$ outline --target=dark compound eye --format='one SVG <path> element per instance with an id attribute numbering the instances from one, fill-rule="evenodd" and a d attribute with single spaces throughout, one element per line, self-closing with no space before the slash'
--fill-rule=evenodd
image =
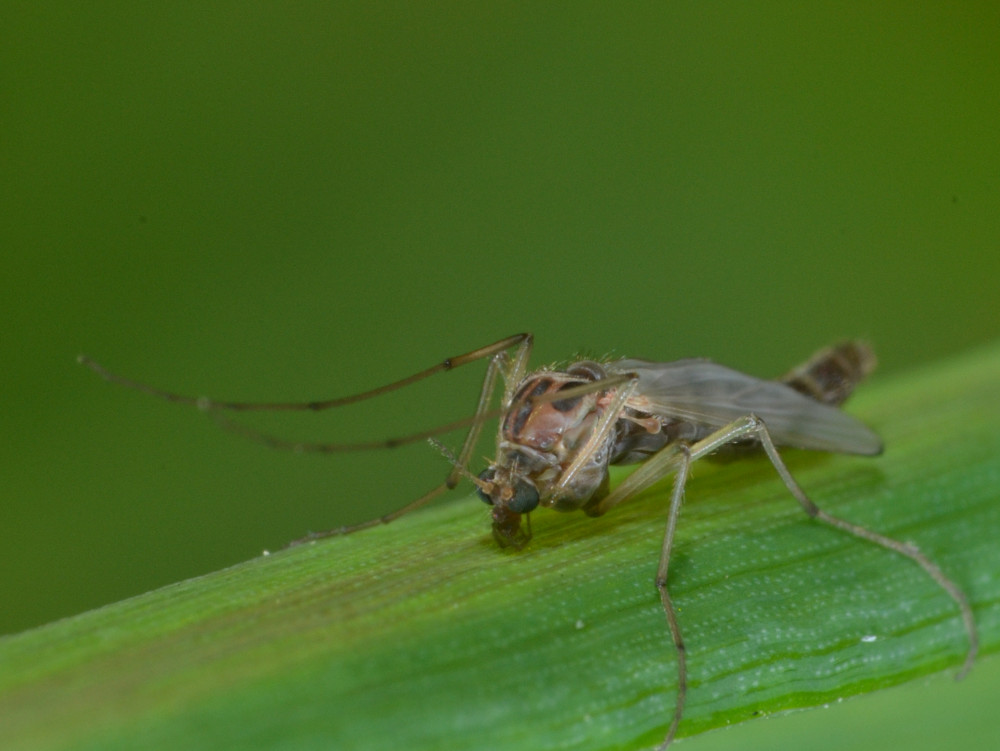
<path id="1" fill-rule="evenodd" d="M 537 489 L 531 484 L 520 479 L 516 481 L 514 489 L 514 496 L 507 505 L 512 512 L 521 514 L 533 511 L 539 505 L 539 495 Z"/>
<path id="2" fill-rule="evenodd" d="M 522 479 L 516 479 L 513 488 L 513 493 L 509 500 L 504 504 L 504 508 L 512 513 L 521 514 L 528 513 L 536 509 L 539 504 L 539 493 L 533 484 Z M 496 476 L 496 469 L 491 467 L 484 470 L 478 475 L 478 479 L 486 483 L 494 483 Z M 480 499 L 489 505 L 493 506 L 493 499 L 478 485 L 476 491 Z"/>
<path id="3" fill-rule="evenodd" d="M 490 468 L 485 469 L 478 475 L 478 479 L 487 483 L 492 483 L 496 473 L 495 468 L 490 467 Z M 476 492 L 480 499 L 487 504 L 493 506 L 493 501 L 477 484 Z"/>

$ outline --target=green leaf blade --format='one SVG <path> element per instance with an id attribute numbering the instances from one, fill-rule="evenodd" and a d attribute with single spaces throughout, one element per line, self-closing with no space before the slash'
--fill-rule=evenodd
<path id="1" fill-rule="evenodd" d="M 670 720 L 675 698 L 676 662 L 653 581 L 666 514 L 667 482 L 599 519 L 541 512 L 535 515 L 535 538 L 524 552 L 499 551 L 493 544 L 481 503 L 459 499 L 367 532 L 287 550 L 0 641 L 0 746 L 20 749 L 207 748 L 341 749 L 405 748 L 638 748 L 657 744 Z M 968 643 L 955 603 L 911 561 L 807 519 L 764 458 L 755 457 L 722 465 L 695 465 L 671 563 L 671 588 L 688 647 L 689 691 L 681 737 L 790 708 L 817 705 L 960 666 Z M 1000 636 L 1000 458 L 1000 345 L 864 388 L 849 407 L 885 438 L 887 453 L 875 459 L 786 452 L 789 468 L 812 498 L 827 511 L 900 539 L 912 540 L 967 592 L 975 607 L 984 653 L 996 651 Z"/>

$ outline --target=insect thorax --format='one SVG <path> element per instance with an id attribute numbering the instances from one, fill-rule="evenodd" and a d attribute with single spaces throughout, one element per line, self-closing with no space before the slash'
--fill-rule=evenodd
<path id="1" fill-rule="evenodd" d="M 531 480 L 539 490 L 542 505 L 559 510 L 575 510 L 587 502 L 605 484 L 611 448 L 614 438 L 614 433 L 595 451 L 575 474 L 571 482 L 554 494 L 556 487 L 564 473 L 590 438 L 602 413 L 602 392 L 594 392 L 561 399 L 555 398 L 559 392 L 589 383 L 602 375 L 582 368 L 565 372 L 544 371 L 530 375 L 518 387 L 503 420 L 497 464 Z"/>

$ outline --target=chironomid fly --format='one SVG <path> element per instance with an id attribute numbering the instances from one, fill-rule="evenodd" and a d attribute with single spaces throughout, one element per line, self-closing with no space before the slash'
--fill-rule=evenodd
<path id="1" fill-rule="evenodd" d="M 867 426 L 838 408 L 876 364 L 871 350 L 862 342 L 848 341 L 823 350 L 778 380 L 762 380 L 699 358 L 663 363 L 634 359 L 576 361 L 564 369 L 527 370 L 533 342 L 532 334 L 518 334 L 441 362 L 419 373 L 370 391 L 342 398 L 298 403 L 227 402 L 181 395 L 117 376 L 83 355 L 79 360 L 107 380 L 170 401 L 197 406 L 229 429 L 276 448 L 327 452 L 394 447 L 464 427 L 469 431 L 457 456 L 435 442 L 450 458 L 454 466 L 443 484 L 393 512 L 361 524 L 311 535 L 304 540 L 351 532 L 393 520 L 424 505 L 467 478 L 490 509 L 493 536 L 500 545 L 521 548 L 531 539 L 530 514 L 540 507 L 599 516 L 672 473 L 674 482 L 655 582 L 676 651 L 678 688 L 674 713 L 660 749 L 671 744 L 683 713 L 687 687 L 686 652 L 667 584 L 670 554 L 691 462 L 712 455 L 762 449 L 787 488 L 811 518 L 905 556 L 920 566 L 958 605 L 970 643 L 959 677 L 969 671 L 979 647 L 974 616 L 964 592 L 912 543 L 899 541 L 829 514 L 816 506 L 796 483 L 778 452 L 778 446 L 848 454 L 877 455 L 882 451 L 881 441 Z M 473 418 L 390 441 L 351 444 L 297 443 L 269 436 L 230 420 L 224 412 L 293 410 L 319 411 L 380 396 L 428 377 L 481 359 L 489 362 Z M 475 475 L 467 467 L 485 421 L 499 416 L 495 456 L 487 468 Z M 642 463 L 614 489 L 609 488 L 609 465 Z M 490 409 L 499 378 L 502 392 L 499 409 Z"/>

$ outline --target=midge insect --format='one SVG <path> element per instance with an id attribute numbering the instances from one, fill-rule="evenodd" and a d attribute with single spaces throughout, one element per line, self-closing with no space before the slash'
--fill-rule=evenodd
<path id="1" fill-rule="evenodd" d="M 499 545 L 520 548 L 531 539 L 530 514 L 540 506 L 562 511 L 581 510 L 592 517 L 601 515 L 673 472 L 674 482 L 655 581 L 677 656 L 677 695 L 674 713 L 660 749 L 670 745 L 682 717 L 687 689 L 686 649 L 668 588 L 668 571 L 674 535 L 691 463 L 710 455 L 763 449 L 784 484 L 811 518 L 907 557 L 920 566 L 958 604 L 970 645 L 958 678 L 968 673 L 979 647 L 974 616 L 964 592 L 912 543 L 899 541 L 826 513 L 810 500 L 794 479 L 779 454 L 777 446 L 860 455 L 878 455 L 883 448 L 880 440 L 866 425 L 837 409 L 875 366 L 875 356 L 866 344 L 850 340 L 823 350 L 778 380 L 761 380 L 700 358 L 661 363 L 632 359 L 606 361 L 580 360 L 563 369 L 527 370 L 534 337 L 524 332 L 449 359 L 411 376 L 370 391 L 342 398 L 298 403 L 254 403 L 221 401 L 180 395 L 115 375 L 85 356 L 78 359 L 107 380 L 173 402 L 198 406 L 227 428 L 273 447 L 323 453 L 395 447 L 464 427 L 469 429 L 457 457 L 445 450 L 454 466 L 443 484 L 390 514 L 363 523 L 308 536 L 305 540 L 351 532 L 393 520 L 430 502 L 465 477 L 472 481 L 480 498 L 491 507 L 492 533 Z M 471 418 L 388 441 L 344 444 L 291 442 L 255 431 L 223 416 L 226 411 L 324 410 L 376 397 L 478 360 L 489 360 L 476 411 Z M 500 418 L 493 462 L 476 476 L 467 467 L 484 423 L 495 415 Z M 613 490 L 609 487 L 608 465 L 638 463 L 642 465 Z M 498 377 L 503 381 L 500 409 L 489 409 Z"/>

